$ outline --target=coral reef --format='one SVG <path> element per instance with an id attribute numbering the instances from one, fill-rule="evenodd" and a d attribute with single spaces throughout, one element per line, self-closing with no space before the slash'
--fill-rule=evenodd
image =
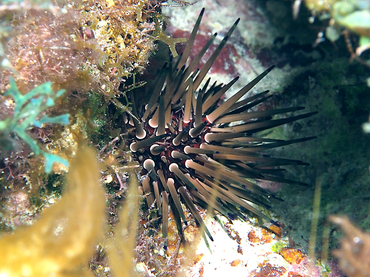
<path id="1" fill-rule="evenodd" d="M 315 214 L 319 239 L 324 219 L 330 213 L 347 212 L 358 225 L 368 226 L 368 139 L 357 126 L 368 118 L 368 108 L 365 77 L 369 72 L 351 61 L 343 37 L 336 40 L 337 49 L 328 41 L 312 47 L 318 32 L 333 27 L 337 33 L 342 30 L 342 19 L 362 9 L 360 2 L 346 1 L 352 5 L 352 11 L 340 14 L 333 0 L 331 9 L 316 6 L 318 19 L 327 16 L 339 19 L 330 27 L 326 20 L 309 24 L 310 11 L 302 7 L 300 14 L 294 22 L 290 1 L 270 0 L 199 1 L 195 6 L 183 1 L 109 0 L 83 1 L 7 0 L 0 3 L 0 58 L 1 90 L 0 127 L 7 132 L 1 148 L 11 139 L 11 153 L 4 154 L 0 162 L 0 201 L 1 257 L 5 256 L 0 266 L 4 276 L 30 275 L 81 276 L 94 274 L 98 276 L 131 276 L 139 272 L 146 276 L 174 276 L 188 271 L 185 267 L 191 263 L 197 275 L 221 273 L 221 264 L 227 263 L 231 272 L 250 273 L 254 276 L 266 275 L 315 276 L 341 276 L 324 263 L 318 262 L 315 269 L 311 270 L 311 259 L 304 254 L 310 237 L 309 228 L 312 212 L 312 184 L 318 173 L 323 176 L 321 214 Z M 257 84 L 260 89 L 277 88 L 276 97 L 263 100 L 268 95 L 258 94 L 254 100 L 263 102 L 262 106 L 252 102 L 246 104 L 254 109 L 251 125 L 259 126 L 294 116 L 290 113 L 304 106 L 310 111 L 320 110 L 320 115 L 272 129 L 266 127 L 264 141 L 259 140 L 261 151 L 251 157 L 265 162 L 266 168 L 250 161 L 248 170 L 239 168 L 244 152 L 231 151 L 246 147 L 228 139 L 210 143 L 212 147 L 225 147 L 231 152 L 198 148 L 198 144 L 204 143 L 206 133 L 217 136 L 233 135 L 242 122 L 202 123 L 204 133 L 175 145 L 172 140 L 180 133 L 193 133 L 198 126 L 197 99 L 207 101 L 207 97 L 224 89 L 228 93 L 214 103 L 207 115 L 220 110 L 219 120 L 226 115 L 219 109 L 227 98 L 242 87 L 238 83 L 247 84 L 272 64 L 277 66 Z M 89 187 L 77 188 L 78 196 L 65 185 L 65 172 L 54 164 L 52 173 L 45 174 L 41 161 L 33 156 L 51 153 L 71 162 L 75 156 L 87 167 L 86 173 L 75 173 L 81 170 L 75 162 L 71 163 L 70 174 L 86 180 L 96 156 L 101 164 L 95 167 L 96 174 L 94 183 L 106 187 L 105 200 L 101 196 L 95 216 L 101 219 L 87 234 L 78 223 L 95 221 L 89 195 L 98 192 Z M 283 156 L 296 161 L 310 161 L 311 167 L 287 167 L 284 173 L 287 179 L 303 181 L 309 186 L 277 186 L 275 181 L 260 181 L 266 176 L 282 179 L 281 169 L 267 163 L 271 156 Z M 240 183 L 256 190 L 247 196 L 272 206 L 272 210 L 264 210 L 252 203 L 252 209 L 280 226 L 265 224 L 264 229 L 256 227 L 257 220 L 250 216 L 246 222 L 229 220 L 230 214 L 244 219 L 246 214 L 245 189 Z M 180 100 L 170 104 L 171 117 L 165 112 L 162 124 L 150 126 L 154 118 L 163 118 L 163 102 L 168 101 L 164 84 L 199 85 L 203 90 L 190 93 L 185 90 Z M 23 112 L 4 91 L 15 88 L 42 112 L 33 114 L 18 134 L 16 129 L 26 118 L 16 120 L 10 129 L 9 122 Z M 176 57 L 176 44 L 189 35 L 201 6 L 207 6 L 207 12 L 190 52 L 177 59 L 167 58 L 169 50 Z M 51 80 L 49 91 L 67 90 L 63 97 L 45 96 L 40 103 L 52 98 L 56 105 L 47 109 L 36 105 L 38 97 L 28 97 L 29 92 Z M 195 255 L 195 249 L 203 233 L 196 228 L 197 224 L 207 229 L 214 242 L 204 243 L 205 252 Z M 215 158 L 232 169 L 219 180 L 214 165 L 200 163 Z M 166 171 L 166 180 L 174 179 L 180 191 L 163 190 L 159 170 Z M 140 137 L 138 123 L 143 125 L 148 139 L 158 139 L 152 153 Z M 208 222 L 205 208 L 210 203 L 211 210 L 220 208 L 225 217 L 216 212 L 210 216 L 224 220 L 221 224 Z M 215 86 L 198 81 L 196 76 L 205 72 L 217 74 Z M 69 126 L 60 126 L 50 121 L 52 116 L 69 113 Z M 85 154 L 83 162 L 80 156 L 81 141 L 87 141 L 99 154 Z M 202 49 L 214 31 L 229 40 L 222 48 L 217 35 L 212 44 Z M 232 25 L 231 19 L 241 16 L 241 21 L 230 38 L 224 25 Z M 355 255 L 353 241 L 347 241 L 351 249 L 332 253 L 341 257 Z M 292 142 L 317 134 L 318 140 L 286 146 L 283 141 Z M 210 192 L 214 183 L 222 188 L 223 196 L 216 199 Z M 19 252 L 22 245 L 36 254 L 21 253 L 18 260 L 11 255 Z M 221 249 L 223 258 L 208 257 L 210 250 Z M 204 190 L 188 176 L 209 182 Z M 162 57 L 170 62 L 155 74 L 155 65 L 163 62 Z M 218 238 L 223 226 L 232 242 Z M 170 123 L 171 131 L 162 136 L 163 122 Z M 347 35 L 355 49 L 358 45 L 355 34 Z M 197 153 L 184 153 L 188 141 Z M 168 26 L 162 9 L 174 19 Z M 257 188 L 256 184 L 275 189 L 274 193 Z M 228 81 L 241 74 L 239 82 L 232 86 Z M 364 233 L 356 232 L 362 243 L 367 239 Z M 285 198 L 285 202 L 268 200 L 275 196 Z M 268 113 L 282 107 L 283 115 Z M 349 29 L 355 32 L 360 25 L 355 22 Z M 242 230 L 250 230 L 246 235 L 235 228 L 239 223 Z M 138 208 L 137 185 L 142 194 Z M 237 256 L 225 254 L 230 246 Z M 251 258 L 246 243 L 255 251 Z M 337 232 L 333 231 L 334 237 L 330 246 L 336 243 Z M 77 262 L 68 262 L 65 252 Z M 191 107 L 188 126 L 184 122 Z M 266 150 L 271 144 L 283 147 Z M 201 73 L 191 73 L 198 65 Z M 33 269 L 42 262 L 45 266 L 40 269 Z M 15 83 L 9 82 L 8 76 L 14 76 Z M 151 51 L 157 52 L 148 63 Z M 202 60 L 197 54 L 205 50 Z M 160 76 L 154 81 L 150 80 L 152 75 Z M 131 143 L 134 151 L 133 155 L 128 147 Z M 183 217 L 175 213 L 183 209 Z M 174 33 L 180 39 L 170 39 Z M 144 69 L 151 64 L 150 73 Z M 345 265 L 344 271 L 354 266 Z M 165 148 L 162 155 L 155 154 Z M 144 119 L 145 109 L 150 110 Z M 180 162 L 180 156 L 188 161 Z M 140 184 L 133 183 L 138 177 Z"/>

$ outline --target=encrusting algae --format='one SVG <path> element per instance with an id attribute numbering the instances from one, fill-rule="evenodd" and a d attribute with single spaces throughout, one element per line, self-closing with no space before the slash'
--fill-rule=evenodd
<path id="1" fill-rule="evenodd" d="M 77 153 L 75 158 L 72 162 L 69 170 L 65 192 L 61 200 L 50 208 L 46 209 L 39 220 L 31 226 L 18 228 L 14 233 L 5 235 L 0 238 L 0 276 L 4 277 L 29 276 L 91 276 L 87 267 L 87 263 L 94 251 L 94 246 L 103 235 L 105 220 L 105 196 L 104 191 L 100 184 L 100 172 L 95 151 L 83 146 Z"/>

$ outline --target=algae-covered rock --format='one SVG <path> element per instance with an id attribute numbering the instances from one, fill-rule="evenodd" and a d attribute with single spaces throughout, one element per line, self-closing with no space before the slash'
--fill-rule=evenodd
<path id="1" fill-rule="evenodd" d="M 3 235 L 0 239 L 0 276 L 25 276 L 88 276 L 87 263 L 94 251 L 94 245 L 103 234 L 105 219 L 105 202 L 104 189 L 99 185 L 100 173 L 98 164 L 94 151 L 86 147 L 78 151 L 76 156 L 70 167 L 67 179 L 66 189 L 60 201 L 53 206 L 45 210 L 41 217 L 34 225 L 27 227 L 21 227 L 12 234 Z"/>

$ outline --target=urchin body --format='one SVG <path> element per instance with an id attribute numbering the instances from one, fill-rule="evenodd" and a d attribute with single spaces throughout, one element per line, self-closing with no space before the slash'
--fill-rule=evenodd
<path id="1" fill-rule="evenodd" d="M 168 219 L 168 207 L 171 207 L 180 233 L 182 223 L 187 224 L 182 203 L 190 210 L 198 226 L 203 226 L 208 236 L 212 239 L 195 205 L 218 210 L 222 214 L 230 218 L 243 217 L 245 212 L 249 211 L 260 217 L 268 218 L 250 203 L 268 207 L 266 198 L 274 197 L 271 193 L 259 187 L 254 180 L 260 179 L 279 182 L 298 183 L 281 177 L 281 165 L 305 164 L 299 161 L 269 157 L 260 151 L 310 139 L 306 138 L 288 141 L 260 138 L 256 136 L 257 132 L 310 116 L 315 113 L 308 113 L 280 119 L 273 119 L 274 115 L 301 110 L 301 107 L 261 111 L 250 110 L 271 97 L 267 91 L 244 98 L 251 89 L 273 69 L 272 66 L 224 102 L 220 101 L 238 78 L 234 79 L 227 84 L 217 84 L 205 79 L 207 73 L 236 27 L 238 20 L 234 24 L 200 71 L 196 66 L 215 38 L 215 34 L 192 61 L 187 61 L 204 11 L 203 9 L 189 38 L 188 43 L 181 57 L 164 65 L 158 74 L 154 83 L 147 91 L 152 95 L 147 105 L 137 103 L 132 92 L 130 96 L 135 108 L 129 116 L 129 122 L 134 128 L 134 137 L 130 139 L 130 148 L 137 160 L 142 163 L 145 176 L 141 184 L 142 192 L 146 195 L 148 207 L 155 205 L 163 223 L 163 236 L 167 237 Z"/>

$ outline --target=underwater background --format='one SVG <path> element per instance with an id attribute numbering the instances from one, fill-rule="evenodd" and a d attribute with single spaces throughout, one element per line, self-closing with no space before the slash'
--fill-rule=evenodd
<path id="1" fill-rule="evenodd" d="M 370 1 L 323 1 L 245 0 L 155 1 L 151 0 L 21 1 L 2 0 L 0 4 L 0 143 L 1 167 L 0 184 L 0 257 L 0 272 L 5 276 L 120 276 L 219 276 L 230 271 L 247 276 L 302 276 L 370 276 L 367 259 L 369 250 L 369 200 L 370 196 L 369 163 L 369 87 Z M 161 227 L 155 219 L 156 207 L 147 204 L 145 189 L 140 197 L 136 197 L 136 187 L 128 193 L 130 187 L 138 186 L 150 171 L 143 174 L 142 160 L 130 151 L 125 140 L 130 129 L 123 127 L 131 114 L 136 112 L 130 95 L 135 92 L 136 102 L 147 103 L 149 97 L 138 92 L 152 85 L 163 63 L 182 52 L 203 6 L 205 10 L 190 56 L 193 60 L 214 32 L 218 32 L 214 44 L 218 45 L 238 17 L 239 23 L 208 73 L 212 80 L 225 84 L 239 75 L 239 81 L 226 92 L 226 100 L 273 64 L 274 69 L 253 89 L 253 93 L 269 90 L 275 96 L 260 105 L 260 110 L 300 107 L 316 115 L 264 131 L 263 136 L 270 139 L 289 140 L 316 136 L 315 139 L 268 150 L 265 155 L 302 161 L 310 165 L 286 166 L 285 178 L 306 184 L 282 184 L 270 180 L 256 183 L 280 199 L 269 199 L 270 208 L 259 210 L 279 225 L 277 229 L 252 216 L 243 222 L 221 219 L 221 225 L 207 217 L 205 210 L 199 208 L 199 212 L 214 236 L 214 242 L 199 255 L 198 244 L 204 243 L 193 219 L 180 239 L 174 217 L 169 219 L 168 239 L 163 238 Z M 237 242 L 227 271 L 216 270 L 217 258 L 206 258 L 210 252 L 217 253 L 213 247 L 225 249 L 232 243 L 222 243 L 216 234 L 216 228 Z M 286 263 L 256 262 L 255 269 L 244 242 L 283 257 Z M 202 67 L 210 57 L 208 51 L 199 63 Z M 347 216 L 350 222 L 343 218 L 328 219 L 330 215 Z M 185 216 L 191 219 L 191 213 L 186 208 Z M 231 255 L 223 252 L 221 260 Z M 266 234 L 265 229 L 274 231 Z"/>

